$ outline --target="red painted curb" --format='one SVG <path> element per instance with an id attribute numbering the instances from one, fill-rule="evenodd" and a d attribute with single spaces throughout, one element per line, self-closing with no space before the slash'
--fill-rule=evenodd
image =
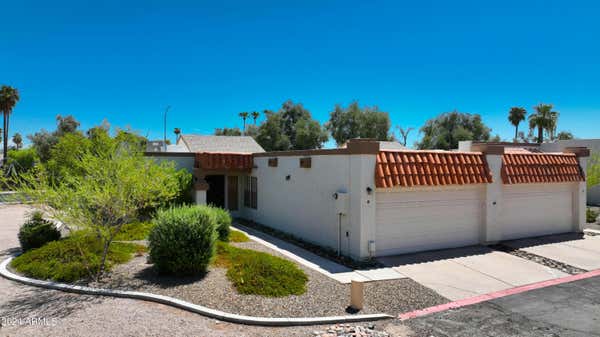
<path id="1" fill-rule="evenodd" d="M 575 281 L 593 277 L 600 276 L 600 269 L 589 272 L 540 282 L 494 292 L 452 302 L 419 310 L 414 311 L 401 314 L 397 317 L 401 320 L 406 320 L 452 309 L 454 309 L 479 303 L 503 297 L 521 293 L 536 289 Z"/>

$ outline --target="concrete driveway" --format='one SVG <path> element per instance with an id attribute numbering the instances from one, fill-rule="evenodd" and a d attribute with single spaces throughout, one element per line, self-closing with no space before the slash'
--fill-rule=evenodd
<path id="1" fill-rule="evenodd" d="M 561 336 L 579 337 L 600 336 L 600 280 L 600 276 L 554 286 L 542 288 L 473 305 L 446 311 L 402 322 L 396 321 L 397 330 L 389 327 L 387 331 L 398 331 L 409 336 L 464 337 L 538 337 Z"/>
<path id="2" fill-rule="evenodd" d="M 399 273 L 405 275 L 451 300 L 458 300 L 533 283 L 568 276 L 564 273 L 512 255 L 481 246 L 473 246 L 464 248 L 436 251 L 378 258 L 379 260 Z"/>
<path id="3" fill-rule="evenodd" d="M 597 269 L 600 269 L 600 236 L 584 236 L 580 234 L 566 234 L 562 235 L 558 235 L 510 241 L 504 243 L 505 245 L 567 264 L 589 271 Z"/>

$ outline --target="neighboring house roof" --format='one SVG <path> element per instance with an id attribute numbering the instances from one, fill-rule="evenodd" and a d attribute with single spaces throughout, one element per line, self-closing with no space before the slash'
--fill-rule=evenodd
<path id="1" fill-rule="evenodd" d="M 174 153 L 181 153 L 190 152 L 184 144 L 178 144 L 176 145 L 167 145 L 167 152 Z"/>
<path id="2" fill-rule="evenodd" d="M 265 152 L 263 148 L 251 137 L 247 136 L 223 136 L 201 135 L 181 135 L 179 144 L 183 142 L 190 152 L 200 153 L 201 152 L 226 153 L 254 153 Z"/>
<path id="3" fill-rule="evenodd" d="M 253 158 L 252 154 L 219 153 L 196 153 L 196 162 L 199 167 L 204 170 L 251 170 L 253 167 Z"/>
<path id="4" fill-rule="evenodd" d="M 504 184 L 541 183 L 551 183 L 581 181 L 585 180 L 579 165 L 576 155 L 572 153 L 505 153 L 502 157 L 502 164 L 501 175 Z"/>
<path id="5" fill-rule="evenodd" d="M 396 186 L 408 187 L 415 186 L 428 186 L 473 184 L 492 183 L 492 178 L 484 155 L 480 153 L 429 151 L 380 151 L 376 160 L 375 180 L 377 188 L 388 188 Z"/>
<path id="6" fill-rule="evenodd" d="M 146 145 L 146 152 L 163 152 L 164 150 L 164 141 L 160 140 L 155 140 L 151 141 L 148 141 Z"/>
<path id="7" fill-rule="evenodd" d="M 380 146 L 380 150 L 403 150 L 407 148 L 398 142 L 394 141 L 381 141 L 379 142 Z"/>

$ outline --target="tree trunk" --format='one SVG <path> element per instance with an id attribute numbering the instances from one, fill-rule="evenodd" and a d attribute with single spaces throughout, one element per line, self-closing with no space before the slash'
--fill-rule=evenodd
<path id="1" fill-rule="evenodd" d="M 515 134 L 514 141 L 515 143 L 518 142 L 518 123 L 515 127 Z"/>
<path id="2" fill-rule="evenodd" d="M 243 122 L 243 136 L 247 135 L 246 134 L 246 120 L 244 117 Z"/>
<path id="3" fill-rule="evenodd" d="M 4 125 L 3 132 L 3 166 L 6 164 L 8 147 L 8 113 L 4 111 L 3 118 L 3 127 Z"/>
<path id="4" fill-rule="evenodd" d="M 538 143 L 543 143 L 543 128 L 540 126 L 538 126 Z"/>
<path id="5" fill-rule="evenodd" d="M 98 282 L 104 273 L 106 268 L 105 268 L 107 256 L 109 251 L 110 245 L 112 241 L 112 237 L 104 242 L 102 256 L 100 268 L 96 277 L 96 278 Z"/>

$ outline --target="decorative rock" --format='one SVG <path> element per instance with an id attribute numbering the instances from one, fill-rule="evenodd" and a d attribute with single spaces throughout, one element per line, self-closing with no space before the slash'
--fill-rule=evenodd
<path id="1" fill-rule="evenodd" d="M 313 334 L 318 337 L 389 337 L 388 333 L 383 331 L 379 331 L 375 330 L 375 325 L 371 323 L 364 325 L 358 325 L 354 326 L 349 324 L 341 324 L 335 325 L 328 327 L 327 332 L 319 331 L 314 331 Z"/>

